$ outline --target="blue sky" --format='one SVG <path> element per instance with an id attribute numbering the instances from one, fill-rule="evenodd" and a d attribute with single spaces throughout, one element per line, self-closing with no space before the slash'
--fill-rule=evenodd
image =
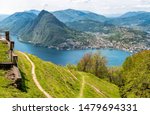
<path id="1" fill-rule="evenodd" d="M 75 9 L 82 10 L 86 10 L 93 11 L 93 12 L 105 15 L 116 14 L 122 14 L 129 11 L 150 11 L 150 0 L 0 0 L 0 14 L 11 14 L 15 12 L 27 10 L 34 9 L 40 10 L 45 9 L 49 11 L 61 10 L 70 8 Z"/>

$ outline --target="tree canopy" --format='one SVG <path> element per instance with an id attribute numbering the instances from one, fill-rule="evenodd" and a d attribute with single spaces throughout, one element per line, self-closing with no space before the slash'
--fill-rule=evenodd
<path id="1" fill-rule="evenodd" d="M 122 98 L 123 97 L 150 97 L 150 50 L 145 50 L 127 58 L 123 65 L 123 75 L 124 83 L 121 89 Z"/>
<path id="2" fill-rule="evenodd" d="M 106 57 L 101 56 L 99 52 L 95 52 L 97 53 L 89 53 L 85 54 L 81 60 L 79 62 L 77 66 L 80 71 L 88 72 L 93 74 L 99 77 L 99 78 L 103 78 L 106 77 L 108 72 L 107 73 L 107 68 L 106 64 L 107 62 L 105 58 Z"/>

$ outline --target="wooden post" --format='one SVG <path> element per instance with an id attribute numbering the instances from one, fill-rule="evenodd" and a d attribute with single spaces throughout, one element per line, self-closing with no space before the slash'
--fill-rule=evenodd
<path id="1" fill-rule="evenodd" d="M 17 55 L 13 55 L 13 64 L 17 66 L 18 58 L 18 56 Z"/>
<path id="2" fill-rule="evenodd" d="M 10 41 L 10 50 L 12 50 L 13 52 L 14 46 L 14 41 Z"/>
<path id="3" fill-rule="evenodd" d="M 9 50 L 9 57 L 11 61 L 12 63 L 13 61 L 13 53 L 12 55 L 13 51 L 11 50 Z"/>
<path id="4" fill-rule="evenodd" d="M 8 41 L 10 41 L 9 36 L 9 31 L 6 31 L 5 34 L 7 42 Z"/>

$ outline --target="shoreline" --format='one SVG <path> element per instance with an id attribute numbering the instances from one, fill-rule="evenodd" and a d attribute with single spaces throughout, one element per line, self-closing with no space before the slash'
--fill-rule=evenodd
<path id="1" fill-rule="evenodd" d="M 72 64 L 76 64 L 82 57 L 82 56 L 84 53 L 100 51 L 102 55 L 107 57 L 108 61 L 108 66 L 120 66 L 125 58 L 124 57 L 130 56 L 133 54 L 127 51 L 124 51 L 120 49 L 112 48 L 89 48 L 71 49 L 67 50 L 65 49 L 57 50 L 56 48 L 40 47 L 42 46 L 32 44 L 28 42 L 23 42 L 17 39 L 17 36 L 12 36 L 12 40 L 16 41 L 16 50 L 19 50 L 23 52 L 27 52 L 31 54 L 35 55 L 42 59 L 46 61 L 52 62 L 58 65 L 62 65 L 64 66 L 68 64 L 68 63 Z M 62 61 L 59 60 L 61 59 Z M 79 57 L 78 55 L 79 53 Z M 69 51 L 70 50 L 72 51 Z"/>
<path id="2" fill-rule="evenodd" d="M 49 49 L 64 50 L 89 50 L 104 49 L 112 49 L 119 50 L 132 53 L 133 54 L 139 52 L 143 50 L 150 50 L 150 48 L 149 48 L 142 46 L 138 46 L 139 44 L 134 45 L 130 44 L 124 44 L 117 42 L 115 42 L 115 44 L 111 42 L 109 41 L 109 45 L 107 44 L 99 45 L 99 46 L 97 45 L 93 46 L 95 45 L 83 46 L 85 45 L 81 46 L 65 47 L 59 46 L 61 47 L 57 46 L 45 46 L 39 43 L 34 43 L 30 41 L 23 41 L 23 40 L 19 38 L 19 36 L 14 35 L 12 36 L 16 36 L 19 41 L 23 43 L 30 44 L 31 44 L 37 47 L 44 47 Z M 111 46 L 110 44 L 111 43 Z"/>

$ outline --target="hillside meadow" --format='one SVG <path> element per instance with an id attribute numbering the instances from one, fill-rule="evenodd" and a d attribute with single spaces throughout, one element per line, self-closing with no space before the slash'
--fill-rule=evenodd
<path id="1" fill-rule="evenodd" d="M 68 69 L 67 67 L 64 67 L 53 64 L 54 63 L 44 61 L 35 56 L 28 54 L 29 58 L 32 60 L 35 65 L 35 70 L 37 77 L 38 81 L 45 91 L 49 93 L 52 97 L 57 98 L 108 98 L 113 97 L 111 98 L 116 98 L 120 97 L 119 90 L 119 88 L 115 85 L 104 80 L 100 79 L 93 75 L 89 73 L 80 72 L 75 70 Z M 26 58 L 26 57 L 19 52 L 16 52 L 19 57 L 19 62 L 18 64 L 23 80 L 22 86 L 20 90 L 15 88 L 12 84 L 12 81 L 6 78 L 6 75 L 8 71 L 4 70 L 0 70 L 0 88 L 1 94 L 0 92 L 0 97 L 4 97 L 13 98 L 15 97 L 20 98 L 40 98 L 45 97 L 41 92 L 36 86 L 32 78 L 31 70 L 31 66 L 32 67 L 30 63 Z"/>

